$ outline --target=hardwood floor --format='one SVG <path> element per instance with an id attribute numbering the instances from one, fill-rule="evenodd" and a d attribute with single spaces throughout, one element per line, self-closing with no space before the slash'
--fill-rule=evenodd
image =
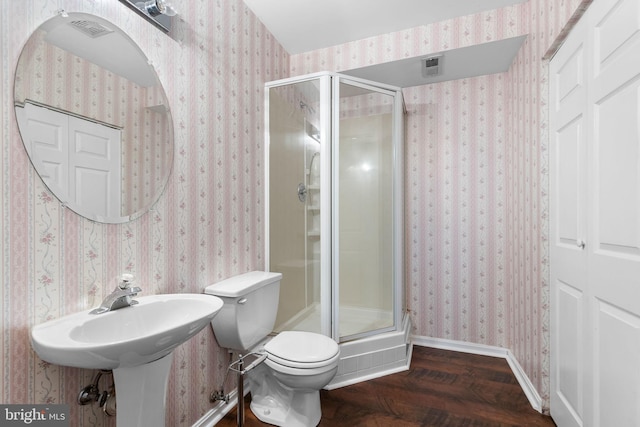
<path id="1" fill-rule="evenodd" d="M 424 347 L 414 346 L 411 367 L 408 371 L 329 391 L 321 390 L 321 399 L 323 416 L 319 426 L 375 426 L 383 427 L 438 426 L 515 426 L 520 427 L 555 426 L 552 419 L 537 412 L 530 405 L 505 359 L 454 352 Z M 258 421 L 249 408 L 249 396 L 245 408 L 245 427 L 268 425 Z M 221 427 L 237 425 L 235 409 L 216 425 Z"/>

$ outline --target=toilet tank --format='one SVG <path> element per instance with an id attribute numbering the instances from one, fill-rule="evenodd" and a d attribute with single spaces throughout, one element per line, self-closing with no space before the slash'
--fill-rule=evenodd
<path id="1" fill-rule="evenodd" d="M 223 307 L 212 320 L 212 327 L 219 346 L 241 352 L 245 352 L 253 347 L 273 331 L 278 307 L 280 282 L 283 274 L 270 272 L 253 271 L 248 273 L 237 275 L 206 287 L 204 293 L 220 297 L 223 301 Z"/>

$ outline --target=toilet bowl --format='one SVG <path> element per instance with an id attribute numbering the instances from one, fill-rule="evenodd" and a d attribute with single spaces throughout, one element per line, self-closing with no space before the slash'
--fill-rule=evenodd
<path id="1" fill-rule="evenodd" d="M 249 377 L 252 398 L 250 408 L 257 418 L 264 422 L 280 426 L 300 427 L 317 425 L 321 418 L 321 409 L 319 391 L 331 381 L 337 372 L 339 359 L 339 349 L 337 344 L 328 337 L 314 333 L 294 331 L 284 331 L 276 336 L 263 347 L 267 357 L 263 365 L 259 366 Z"/>
<path id="2" fill-rule="evenodd" d="M 205 293 L 218 296 L 223 300 L 223 307 L 211 323 L 218 345 L 244 355 L 253 350 L 266 354 L 265 361 L 246 374 L 251 392 L 251 410 L 261 421 L 279 426 L 296 427 L 316 426 L 320 422 L 321 414 L 319 390 L 327 385 L 337 373 L 339 358 L 339 346 L 334 340 L 321 334 L 298 331 L 284 331 L 264 343 L 274 326 L 278 303 L 281 274 L 255 271 L 230 278 L 207 287 Z"/>

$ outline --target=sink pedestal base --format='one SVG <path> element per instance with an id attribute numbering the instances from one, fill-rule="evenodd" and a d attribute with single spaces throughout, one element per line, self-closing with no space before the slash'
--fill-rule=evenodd
<path id="1" fill-rule="evenodd" d="M 168 381 L 173 355 L 173 351 L 169 355 L 157 360 L 140 366 L 116 368 L 113 372 L 116 391 L 116 421 L 117 427 L 165 427 L 165 409 Z"/>

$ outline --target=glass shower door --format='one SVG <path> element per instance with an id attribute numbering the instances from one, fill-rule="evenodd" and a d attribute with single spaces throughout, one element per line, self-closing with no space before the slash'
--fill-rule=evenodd
<path id="1" fill-rule="evenodd" d="M 267 214 L 266 259 L 268 270 L 283 273 L 275 331 L 294 330 L 318 332 L 343 342 L 397 329 L 402 322 L 402 175 L 402 97 L 399 89 L 329 73 L 321 73 L 267 83 L 266 210 Z"/>
<path id="2" fill-rule="evenodd" d="M 395 268 L 394 249 L 394 143 L 396 100 L 394 93 L 358 82 L 339 77 L 334 79 L 333 87 L 334 101 L 334 145 L 333 156 L 334 250 L 333 258 L 334 278 L 334 335 L 342 341 L 346 341 L 370 334 L 374 331 L 390 330 L 395 327 L 394 306 L 395 302 L 394 281 Z"/>
<path id="3" fill-rule="evenodd" d="M 329 273 L 322 274 L 322 269 L 329 271 L 329 257 L 323 259 L 323 254 L 330 250 L 330 238 L 324 239 L 321 235 L 329 237 L 330 212 L 322 198 L 329 198 L 328 174 L 321 172 L 321 168 L 328 167 L 330 148 L 328 127 L 330 86 L 329 77 L 325 76 L 268 88 L 269 141 L 268 150 L 268 217 L 269 270 L 283 274 L 275 331 L 299 330 L 330 334 L 330 296 Z"/>

